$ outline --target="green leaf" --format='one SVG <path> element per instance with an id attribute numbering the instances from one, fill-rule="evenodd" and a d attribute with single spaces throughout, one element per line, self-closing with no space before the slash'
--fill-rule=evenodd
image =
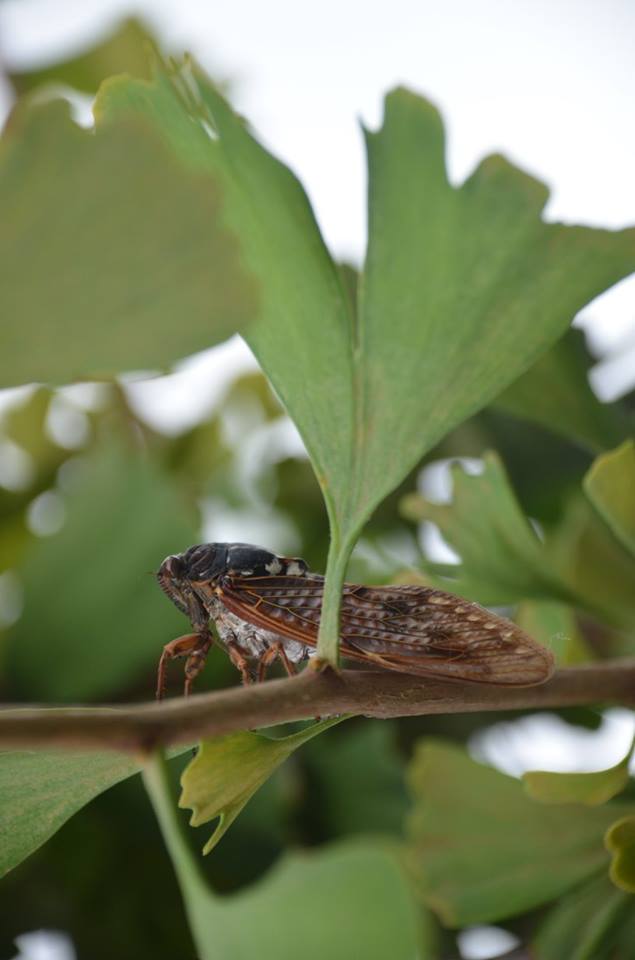
<path id="1" fill-rule="evenodd" d="M 635 581 L 635 557 L 625 550 L 587 498 L 581 495 L 570 496 L 563 515 L 557 526 L 550 530 L 545 543 L 545 563 L 568 585 L 578 605 L 609 624 L 631 632 L 635 626 L 635 593 L 632 586 Z"/>
<path id="2" fill-rule="evenodd" d="M 605 848 L 613 855 L 610 870 L 610 878 L 617 887 L 630 893 L 635 893 L 635 815 L 630 814 L 616 821 L 608 829 L 605 836 Z M 615 809 L 609 806 L 608 810 Z"/>
<path id="3" fill-rule="evenodd" d="M 476 476 L 468 475 L 459 464 L 453 465 L 453 500 L 451 504 L 433 504 L 418 494 L 410 494 L 402 500 L 402 513 L 411 520 L 430 520 L 438 525 L 444 537 L 463 559 L 459 566 L 423 563 L 425 579 L 432 584 L 489 605 L 507 605 L 526 599 L 555 602 L 584 609 L 610 624 L 629 627 L 635 622 L 635 595 L 632 588 L 635 564 L 583 497 L 570 496 L 563 516 L 557 526 L 548 531 L 544 543 L 540 541 L 520 508 L 501 461 L 494 452 L 484 454 L 484 472 Z"/>
<path id="4" fill-rule="evenodd" d="M 332 412 L 337 408 L 343 431 L 350 429 L 351 386 L 350 379 L 350 310 L 340 273 L 325 247 L 303 188 L 290 171 L 272 156 L 251 136 L 244 120 L 236 115 L 200 71 L 185 67 L 171 78 L 161 71 L 151 85 L 124 77 L 111 79 L 102 86 L 94 108 L 99 128 L 104 129 L 124 118 L 140 116 L 151 120 L 186 169 L 206 172 L 222 185 L 224 219 L 241 242 L 246 264 L 258 279 L 260 298 L 258 316 L 247 337 L 281 399 L 302 431 L 318 475 L 325 478 L 327 467 L 339 478 L 350 456 L 350 445 L 334 427 Z"/>
<path id="5" fill-rule="evenodd" d="M 553 651 L 559 666 L 573 665 L 592 660 L 593 655 L 579 629 L 571 607 L 554 601 L 540 601 L 532 600 L 520 603 L 516 611 L 515 622 L 529 635 Z"/>
<path id="6" fill-rule="evenodd" d="M 544 223 L 539 218 L 548 194 L 543 187 L 498 157 L 488 158 L 459 190 L 451 187 L 445 173 L 443 132 L 437 112 L 421 98 L 401 89 L 387 96 L 383 130 L 367 136 L 369 160 L 369 246 L 356 317 L 342 278 L 325 249 L 302 189 L 289 172 L 260 147 L 198 70 L 176 78 L 174 89 L 164 76 L 152 87 L 123 79 L 105 84 L 98 99 L 98 115 L 108 118 L 138 111 L 158 119 L 165 138 L 190 164 L 212 166 L 221 178 L 226 198 L 225 217 L 244 245 L 247 263 L 261 282 L 262 308 L 248 340 L 306 443 L 328 507 L 332 537 L 320 631 L 319 656 L 336 663 L 340 594 L 348 557 L 362 526 L 377 505 L 447 431 L 495 397 L 520 374 L 565 330 L 571 318 L 587 301 L 635 269 L 635 231 L 616 233 Z M 176 87 L 196 123 L 187 122 L 176 105 Z"/>
<path id="7" fill-rule="evenodd" d="M 6 503 L 1 502 L 6 499 L 0 495 L 0 513 L 2 520 L 0 527 L 0 574 L 18 566 L 31 543 L 33 535 L 26 525 L 23 509 L 18 512 L 7 511 L 8 515 L 4 515 Z"/>
<path id="8" fill-rule="evenodd" d="M 345 718 L 337 717 L 327 719 L 312 725 L 292 735 L 279 739 L 272 739 L 262 734 L 242 732 L 202 741 L 198 753 L 182 774 L 182 793 L 178 805 L 193 810 L 190 822 L 192 826 L 198 826 L 220 817 L 219 823 L 202 851 L 206 854 L 213 849 L 253 795 L 275 770 L 301 745 Z"/>
<path id="9" fill-rule="evenodd" d="M 275 957 L 279 960 L 296 960 L 299 948 L 304 960 L 348 960 L 352 957 L 362 957 L 366 960 L 410 960 L 425 956 L 421 951 L 421 921 L 405 877 L 392 853 L 378 845 L 348 843 L 312 853 L 289 854 L 257 885 L 231 898 L 208 900 L 199 917 L 197 941 L 208 946 L 200 951 L 203 960 L 214 957 L 243 960 L 256 956 Z"/>
<path id="10" fill-rule="evenodd" d="M 178 358 L 219 342 L 249 320 L 256 311 L 255 289 L 241 265 L 239 246 L 221 224 L 222 193 L 214 176 L 186 170 L 165 148 L 147 120 L 132 119 L 92 132 L 80 129 L 71 120 L 68 103 L 55 101 L 42 106 L 21 105 L 11 118 L 0 146 L 0 313 L 1 321 L 0 382 L 2 386 L 34 381 L 66 382 L 79 378 L 108 376 L 123 370 L 163 368 Z"/>
<path id="11" fill-rule="evenodd" d="M 19 566 L 33 536 L 27 525 L 26 509 L 28 504 L 39 494 L 50 488 L 55 481 L 56 472 L 69 455 L 67 450 L 63 450 L 53 442 L 46 432 L 45 425 L 53 393 L 45 388 L 35 389 L 22 403 L 6 409 L 0 425 L 0 442 L 7 438 L 29 455 L 31 474 L 27 487 L 16 491 L 9 491 L 0 487 L 0 572 Z"/>
<path id="12" fill-rule="evenodd" d="M 200 960 L 250 960 L 254 956 L 296 960 L 299 947 L 305 960 L 348 960 L 359 955 L 367 960 L 383 960 L 388 956 L 401 960 L 433 957 L 423 945 L 423 921 L 395 852 L 388 845 L 376 843 L 351 843 L 328 847 L 318 852 L 289 854 L 256 884 L 234 896 L 217 897 L 210 890 L 184 838 L 168 786 L 166 768 L 161 757 L 153 757 L 144 770 L 144 779 L 157 816 L 178 878 Z"/>
<path id="13" fill-rule="evenodd" d="M 341 548 L 343 506 L 348 495 L 353 449 L 352 305 L 343 278 L 324 245 L 303 188 L 290 171 L 263 149 L 200 71 L 185 68 L 171 79 L 161 72 L 152 86 L 123 78 L 104 83 L 94 109 L 102 126 L 134 113 L 156 119 L 163 137 L 187 166 L 213 171 L 223 185 L 225 220 L 241 240 L 247 265 L 259 280 L 260 310 L 246 337 L 281 400 L 301 432 L 323 492 L 331 523 L 334 557 L 340 564 L 335 578 L 329 576 L 329 594 L 324 603 L 322 621 L 333 642 L 328 659 L 336 660 L 339 597 L 348 553 Z M 182 108 L 189 104 L 190 117 Z M 334 422 L 333 409 L 339 412 Z"/>
<path id="14" fill-rule="evenodd" d="M 498 395 L 539 357 L 564 331 L 583 304 L 635 268 L 635 230 L 616 233 L 545 223 L 539 217 L 548 197 L 546 188 L 498 156 L 487 157 L 459 189 L 450 186 L 444 166 L 444 135 L 439 115 L 427 102 L 405 90 L 395 90 L 386 98 L 384 125 L 378 133 L 367 134 L 369 161 L 369 246 L 360 293 L 360 316 L 356 333 L 357 415 L 356 487 L 350 505 L 361 514 L 369 512 L 446 432 Z"/>
<path id="15" fill-rule="evenodd" d="M 129 755 L 111 752 L 65 751 L 0 751 L 0 865 L 0 877 L 5 875 L 41 846 L 77 812 L 94 798 L 116 784 L 142 770 L 142 761 Z M 169 756 L 175 757 L 192 749 L 188 746 L 170 749 Z"/>
<path id="16" fill-rule="evenodd" d="M 51 476 L 68 455 L 67 451 L 63 451 L 52 440 L 46 430 L 46 421 L 54 395 L 53 391 L 45 387 L 41 387 L 34 390 L 22 403 L 11 408 L 6 412 L 3 426 L 5 435 L 31 456 L 35 469 Z"/>
<path id="17" fill-rule="evenodd" d="M 19 572 L 24 585 L 24 611 L 8 638 L 7 672 L 19 692 L 34 699 L 75 700 L 105 695 L 130 682 L 139 670 L 147 670 L 148 686 L 151 690 L 162 645 L 182 632 L 188 621 L 166 600 L 162 600 L 152 573 L 167 554 L 184 548 L 196 540 L 196 520 L 155 465 L 113 443 L 106 443 L 80 463 L 76 489 L 66 497 L 67 519 L 59 534 L 46 538 L 35 538 Z"/>
<path id="18" fill-rule="evenodd" d="M 527 420 L 520 424 L 516 418 L 489 406 L 451 432 L 429 455 L 431 462 L 461 457 L 480 458 L 489 450 L 495 450 L 504 464 L 517 497 L 525 513 L 548 527 L 559 521 L 564 505 L 572 490 L 579 486 L 580 477 L 591 463 L 588 453 L 572 442 L 564 442 L 563 438 Z"/>
<path id="19" fill-rule="evenodd" d="M 632 439 L 626 441 L 618 448 L 597 458 L 583 481 L 585 491 L 592 504 L 617 538 L 630 553 L 635 557 L 635 443 Z"/>
<path id="20" fill-rule="evenodd" d="M 583 331 L 572 328 L 546 352 L 520 377 L 496 398 L 494 406 L 517 417 L 532 420 L 562 435 L 569 440 L 574 439 L 593 452 L 601 451 L 618 442 L 628 428 L 617 405 L 601 403 L 592 391 L 588 379 L 588 372 L 594 362 L 587 349 Z"/>
<path id="21" fill-rule="evenodd" d="M 452 504 L 434 504 L 418 494 L 407 495 L 402 502 L 403 513 L 411 520 L 428 520 L 437 524 L 446 540 L 461 556 L 462 564 L 453 570 L 458 580 L 448 588 L 486 604 L 501 605 L 527 598 L 569 600 L 571 594 L 566 584 L 545 558 L 543 546 L 522 511 L 510 485 L 503 465 L 496 453 L 489 452 L 484 455 L 484 472 L 476 476 L 468 475 L 459 464 L 452 465 L 453 499 Z M 448 587 L 449 581 L 438 580 L 438 585 Z"/>
<path id="22" fill-rule="evenodd" d="M 612 767 L 597 772 L 567 773 L 540 771 L 531 771 L 524 773 L 522 778 L 528 794 L 535 800 L 548 804 L 581 803 L 594 806 L 605 803 L 623 790 L 629 780 L 629 763 L 635 748 L 635 738 L 627 753 L 621 761 Z"/>
<path id="23" fill-rule="evenodd" d="M 120 23 L 111 34 L 97 45 L 77 56 L 37 69 L 23 71 L 13 70 L 8 71 L 8 78 L 17 94 L 23 95 L 45 84 L 62 84 L 87 94 L 94 94 L 102 81 L 111 75 L 124 72 L 150 80 L 152 73 L 152 52 L 155 46 L 154 39 L 140 21 L 134 18 L 129 18 Z"/>
<path id="24" fill-rule="evenodd" d="M 616 803 L 595 809 L 580 805 L 548 806 L 531 801 L 517 780 L 475 762 L 457 747 L 433 741 L 419 743 L 408 774 L 414 805 L 408 824 L 412 868 L 423 900 L 438 913 L 445 925 L 455 926 L 496 921 L 533 908 L 563 894 L 608 865 L 601 837 L 618 812 L 630 810 L 628 805 Z"/>
<path id="25" fill-rule="evenodd" d="M 373 721 L 365 719 L 351 727 L 347 727 L 336 736 L 313 741 L 302 754 L 312 775 L 311 780 L 319 783 L 319 815 L 321 824 L 325 824 L 329 836 L 335 837 L 366 833 L 401 835 L 408 801 L 403 780 L 403 765 L 397 749 L 395 726 L 387 721 Z"/>
<path id="26" fill-rule="evenodd" d="M 618 958 L 633 960 L 633 938 L 624 940 L 625 953 L 616 945 L 628 928 L 628 914 L 632 909 L 632 901 L 626 894 L 615 889 L 606 875 L 602 875 L 580 886 L 566 896 L 551 910 L 542 924 L 532 944 L 532 955 L 538 960 L 611 960 Z"/>
<path id="27" fill-rule="evenodd" d="M 0 848 L 0 877 L 4 875 L 44 843 L 75 813 L 96 796 L 111 786 L 138 771 L 142 765 L 136 760 L 116 753 L 56 752 L 16 752 L 0 752 L 0 834 L 3 839 Z"/>

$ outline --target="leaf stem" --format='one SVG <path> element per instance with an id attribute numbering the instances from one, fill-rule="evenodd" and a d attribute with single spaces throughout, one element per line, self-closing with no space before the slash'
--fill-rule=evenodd
<path id="1" fill-rule="evenodd" d="M 189 846 L 170 787 L 167 762 L 163 750 L 156 750 L 150 754 L 142 769 L 143 782 L 155 812 L 165 844 L 171 858 L 186 904 L 193 892 L 209 894 L 208 885 Z"/>
<path id="2" fill-rule="evenodd" d="M 339 649 L 340 615 L 342 592 L 347 565 L 352 549 L 353 541 L 341 544 L 338 537 L 332 535 L 326 567 L 323 600 L 318 636 L 316 658 L 320 663 L 327 664 L 337 670 L 339 664 Z"/>
<path id="3" fill-rule="evenodd" d="M 158 820 L 162 835 L 179 884 L 191 932 L 197 948 L 197 954 L 202 958 L 211 957 L 209 939 L 205 926 L 204 918 L 215 898 L 204 877 L 196 859 L 190 848 L 170 787 L 166 758 L 160 749 L 151 753 L 142 769 L 143 781 Z"/>

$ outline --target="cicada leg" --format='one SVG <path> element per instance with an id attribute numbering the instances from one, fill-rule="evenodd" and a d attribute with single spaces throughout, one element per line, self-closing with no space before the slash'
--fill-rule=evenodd
<path id="1" fill-rule="evenodd" d="M 189 696 L 191 692 L 191 687 L 194 680 L 204 667 L 209 650 L 212 645 L 213 639 L 209 634 L 206 638 L 198 638 L 203 640 L 190 654 L 187 659 L 184 670 L 185 676 L 184 695 Z"/>
<path id="2" fill-rule="evenodd" d="M 268 667 L 279 657 L 288 675 L 293 677 L 297 672 L 296 667 L 288 658 L 282 642 L 272 643 L 259 660 L 257 679 L 259 683 L 264 680 Z"/>
<path id="3" fill-rule="evenodd" d="M 188 657 L 185 667 L 186 680 L 185 685 L 185 694 L 189 694 L 192 680 L 201 670 L 213 640 L 209 634 L 203 635 L 196 633 L 192 633 L 176 638 L 165 645 L 159 662 L 157 674 L 157 684 L 156 697 L 159 701 L 164 697 L 166 682 L 166 669 L 168 661 L 181 657 Z"/>
<path id="4" fill-rule="evenodd" d="M 249 668 L 248 660 L 242 649 L 236 641 L 230 640 L 225 640 L 225 646 L 228 654 L 233 665 L 240 671 L 243 684 L 247 685 L 253 682 L 253 677 Z"/>

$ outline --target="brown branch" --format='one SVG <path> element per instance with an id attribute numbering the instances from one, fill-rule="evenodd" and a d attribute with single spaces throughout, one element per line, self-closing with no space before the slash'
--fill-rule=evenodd
<path id="1" fill-rule="evenodd" d="M 381 718 L 420 715 L 549 708 L 600 703 L 635 704 L 635 657 L 559 670 L 548 683 L 532 688 L 508 688 L 434 681 L 390 672 L 345 671 L 316 674 L 308 668 L 298 677 L 150 704 L 103 707 L 11 707 L 0 710 L 0 747 L 27 748 L 57 747 L 103 749 L 145 752 L 155 747 L 189 743 L 204 737 L 313 717 L 349 713 Z"/>

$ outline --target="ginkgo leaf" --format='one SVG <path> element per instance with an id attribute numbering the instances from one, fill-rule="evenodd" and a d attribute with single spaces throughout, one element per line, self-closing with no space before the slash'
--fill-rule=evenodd
<path id="1" fill-rule="evenodd" d="M 126 755 L 113 753 L 5 751 L 0 753 L 0 833 L 3 839 L 0 849 L 0 876 L 3 876 L 40 846 L 86 803 L 112 785 L 140 770 L 141 763 Z"/>
<path id="2" fill-rule="evenodd" d="M 328 719 L 312 725 L 292 735 L 279 739 L 273 739 L 264 735 L 245 731 L 202 741 L 197 754 L 181 776 L 182 790 L 179 806 L 192 809 L 191 826 L 197 826 L 219 818 L 219 822 L 212 836 L 205 845 L 203 852 L 209 854 L 252 796 L 278 766 L 282 763 L 301 745 L 343 719 L 339 717 Z"/>
<path id="3" fill-rule="evenodd" d="M 488 157 L 459 189 L 451 186 L 445 173 L 443 128 L 437 112 L 425 100 L 403 89 L 387 96 L 382 130 L 367 134 L 369 165 L 369 241 L 356 312 L 337 268 L 325 248 L 302 189 L 290 172 L 261 147 L 199 70 L 192 68 L 171 79 L 162 73 L 152 86 L 123 78 L 106 83 L 97 100 L 97 115 L 105 122 L 139 112 L 160 124 L 162 136 L 188 166 L 213 170 L 224 187 L 226 220 L 244 246 L 247 264 L 261 283 L 261 310 L 246 337 L 305 441 L 329 511 L 332 538 L 318 655 L 336 661 L 339 599 L 348 556 L 365 520 L 433 444 L 458 423 L 494 398 L 564 332 L 572 317 L 590 299 L 635 269 L 635 231 L 611 232 L 542 222 L 541 212 L 547 199 L 547 189 L 499 157 Z M 185 102 L 192 117 L 182 116 Z"/>
<path id="4" fill-rule="evenodd" d="M 612 861 L 610 871 L 610 876 L 615 885 L 626 892 L 635 893 L 635 815 L 628 815 L 618 820 L 610 826 L 605 835 L 605 844 L 607 849 L 612 855 Z"/>
<path id="5" fill-rule="evenodd" d="M 21 96 L 46 84 L 64 85 L 87 94 L 95 93 L 102 81 L 111 75 L 124 72 L 143 78 L 150 79 L 152 75 L 152 64 L 155 45 L 153 37 L 137 18 L 127 18 L 115 27 L 112 33 L 93 47 L 65 60 L 58 60 L 50 65 L 27 69 L 10 68 L 8 78 L 17 94 Z"/>
<path id="6" fill-rule="evenodd" d="M 584 479 L 584 489 L 591 502 L 617 538 L 630 553 L 635 557 L 635 443 L 632 439 L 626 441 L 618 448 L 597 458 Z"/>
<path id="7" fill-rule="evenodd" d="M 145 118 L 130 118 L 93 132 L 79 128 L 71 119 L 69 104 L 60 100 L 40 105 L 21 103 L 5 129 L 0 148 L 0 386 L 39 381 L 62 384 L 78 379 L 105 378 L 126 370 L 163 369 L 180 357 L 215 344 L 244 326 L 257 311 L 257 291 L 242 262 L 240 246 L 222 222 L 223 191 L 214 175 L 184 169 Z"/>
<path id="8" fill-rule="evenodd" d="M 26 697 L 67 702 L 103 696 L 121 687 L 145 669 L 149 689 L 153 686 L 156 662 L 162 647 L 182 629 L 182 616 L 172 605 L 162 602 L 152 572 L 176 544 L 185 546 L 196 538 L 196 517 L 158 466 L 140 454 L 131 454 L 122 440 L 100 444 L 79 464 L 74 489 L 65 500 L 66 522 L 53 536 L 34 538 L 20 568 L 24 594 L 24 610 L 5 640 L 5 667 L 16 690 Z"/>
<path id="9" fill-rule="evenodd" d="M 522 777 L 527 793 L 535 800 L 550 804 L 581 803 L 593 806 L 605 803 L 623 790 L 629 780 L 629 765 L 635 746 L 635 738 L 627 753 L 619 763 L 607 769 L 591 772 L 569 773 L 542 771 L 527 771 Z"/>
<path id="10" fill-rule="evenodd" d="M 616 404 L 603 403 L 595 396 L 587 376 L 594 361 L 586 347 L 584 334 L 580 329 L 571 328 L 520 377 L 496 398 L 494 404 L 497 408 L 521 418 L 532 420 L 595 452 L 604 450 L 620 440 L 628 430 L 629 425 L 620 407 Z"/>
<path id="11" fill-rule="evenodd" d="M 413 870 L 424 901 L 436 911 L 446 925 L 454 926 L 495 921 L 533 908 L 567 892 L 609 865 L 602 837 L 616 816 L 631 809 L 628 803 L 615 803 L 600 807 L 537 804 L 528 797 L 519 781 L 476 762 L 457 746 L 424 739 L 418 746 L 408 772 L 414 805 L 407 824 Z"/>
<path id="12" fill-rule="evenodd" d="M 632 901 L 624 892 L 616 889 L 606 874 L 602 874 L 577 887 L 559 901 L 547 914 L 532 942 L 532 956 L 539 960 L 606 960 L 622 957 L 626 958 L 631 950 L 635 928 L 633 921 Z"/>
<path id="13" fill-rule="evenodd" d="M 432 584 L 489 605 L 515 604 L 522 600 L 548 601 L 588 610 L 591 614 L 617 627 L 635 623 L 635 596 L 632 589 L 635 566 L 630 555 L 623 550 L 607 526 L 582 496 L 570 496 L 561 520 L 541 538 L 525 516 L 510 484 L 504 466 L 496 453 L 488 452 L 483 457 L 484 471 L 471 476 L 457 463 L 452 467 L 453 497 L 451 504 L 434 503 L 419 494 L 409 494 L 402 500 L 402 511 L 407 518 L 418 521 L 427 519 L 438 525 L 444 538 L 459 554 L 462 562 L 455 566 L 423 562 L 423 574 Z"/>
<path id="14" fill-rule="evenodd" d="M 490 605 L 513 603 L 523 598 L 570 600 L 572 595 L 566 583 L 545 556 L 543 544 L 524 514 L 509 482 L 504 466 L 496 453 L 489 452 L 484 455 L 484 471 L 476 475 L 469 474 L 457 463 L 452 466 L 453 498 L 450 504 L 432 503 L 419 494 L 409 494 L 402 502 L 402 510 L 407 519 L 432 521 L 438 525 L 445 539 L 460 555 L 462 562 L 453 572 L 457 582 L 448 588 Z"/>
<path id="15" fill-rule="evenodd" d="M 552 650 L 559 666 L 565 666 L 586 662 L 593 659 L 593 654 L 580 631 L 572 608 L 556 601 L 542 600 L 528 600 L 519 603 L 514 620 L 525 632 Z"/>

